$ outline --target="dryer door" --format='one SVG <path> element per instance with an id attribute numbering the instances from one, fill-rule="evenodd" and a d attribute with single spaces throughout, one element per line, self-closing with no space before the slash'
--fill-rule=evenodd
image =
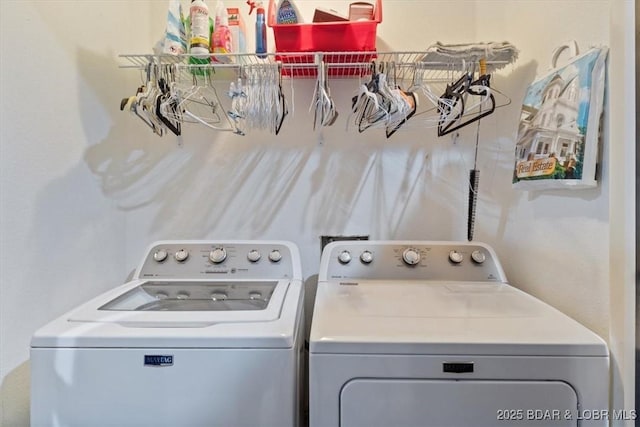
<path id="1" fill-rule="evenodd" d="M 417 426 L 432 427 L 470 427 L 523 426 L 554 427 L 577 426 L 577 416 L 578 400 L 574 389 L 564 382 L 554 381 L 508 381 L 389 379 L 353 379 L 342 390 L 340 400 L 340 427 L 413 427 Z"/>

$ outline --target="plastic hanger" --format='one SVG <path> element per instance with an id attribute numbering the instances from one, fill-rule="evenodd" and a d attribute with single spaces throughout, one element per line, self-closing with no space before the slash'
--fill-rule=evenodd
<path id="1" fill-rule="evenodd" d="M 181 121 L 201 124 L 213 130 L 222 131 L 234 131 L 233 127 L 228 116 L 224 110 L 216 90 L 211 81 L 211 78 L 209 74 L 201 76 L 193 74 L 192 76 L 193 82 L 191 87 L 183 88 L 178 85 L 172 85 L 173 96 L 177 97 L 178 103 L 175 110 L 179 112 Z M 227 122 L 229 126 L 218 126 L 218 124 L 223 123 L 223 116 Z M 166 110 L 162 112 L 166 114 Z"/>
<path id="2" fill-rule="evenodd" d="M 368 96 L 365 101 L 362 107 L 358 122 L 358 131 L 362 132 L 367 129 L 375 127 L 385 126 L 388 118 L 392 100 L 389 96 L 386 86 L 386 78 L 383 65 L 376 66 L 375 61 L 373 65 L 376 70 L 370 81 L 366 86 Z"/>
<path id="3" fill-rule="evenodd" d="M 155 114 L 155 99 L 157 87 L 153 77 L 157 76 L 155 66 L 152 64 L 148 64 L 146 68 L 146 82 L 138 90 L 136 95 L 136 100 L 131 103 L 131 110 L 159 136 L 163 136 L 164 132 L 164 125 Z"/>
<path id="4" fill-rule="evenodd" d="M 238 119 L 243 119 L 246 129 L 262 129 L 279 134 L 285 118 L 288 114 L 288 109 L 282 86 L 281 66 L 279 64 L 261 63 L 248 65 L 243 67 L 243 75 L 242 92 L 246 95 L 242 102 L 243 112 L 237 111 L 233 115 L 238 113 Z M 236 108 L 241 104 L 236 101 Z M 240 97 L 235 100 L 240 102 Z"/>
<path id="5" fill-rule="evenodd" d="M 244 130 L 246 125 L 245 121 L 246 113 L 246 102 L 247 96 L 243 88 L 242 80 L 238 78 L 237 83 L 233 82 L 230 83 L 230 88 L 228 94 L 232 101 L 231 108 L 227 114 L 231 118 L 234 129 L 234 133 L 241 135 L 246 135 Z"/>
<path id="6" fill-rule="evenodd" d="M 415 112 L 412 116 L 421 116 L 426 114 L 430 117 L 423 121 L 423 124 L 435 126 L 439 124 L 443 125 L 462 116 L 464 113 L 463 109 L 464 97 L 452 96 L 445 97 L 437 94 L 429 83 L 425 80 L 424 76 L 425 72 L 429 70 L 422 67 L 420 63 L 413 64 L 411 83 L 406 92 L 418 93 L 426 99 L 432 107 L 420 112 Z M 466 72 L 457 81 L 449 86 L 457 84 L 463 83 L 466 77 Z M 435 110 L 437 114 L 430 114 Z M 458 82 L 462 79 L 463 82 Z"/>
<path id="7" fill-rule="evenodd" d="M 448 86 L 442 98 L 447 99 L 451 99 L 461 103 L 461 110 L 447 110 L 444 106 L 441 112 L 441 120 L 438 125 L 438 136 L 442 136 L 457 130 L 493 113 L 496 107 L 495 98 L 490 87 L 490 74 L 481 75 L 477 80 L 472 81 L 468 73 L 451 86 Z M 482 99 L 477 104 L 470 107 L 465 107 L 466 104 L 464 95 L 468 95 L 480 97 Z M 481 106 L 478 113 L 469 115 L 468 110 L 474 109 L 479 106 Z"/>
<path id="8" fill-rule="evenodd" d="M 177 100 L 171 96 L 169 85 L 163 75 L 158 81 L 158 86 L 161 93 L 156 98 L 156 114 L 166 127 L 177 136 L 181 136 L 181 115 L 179 113 Z M 171 77 L 168 67 L 165 67 L 165 73 L 167 77 Z M 163 110 L 171 113 L 169 114 L 163 114 Z"/>
<path id="9" fill-rule="evenodd" d="M 408 121 L 408 119 L 414 116 L 417 110 L 418 103 L 418 99 L 413 92 L 406 92 L 399 90 L 399 91 L 405 102 L 408 108 L 405 112 L 403 117 L 398 121 L 394 123 L 390 122 L 385 129 L 386 137 L 389 138 L 403 125 Z"/>
<path id="10" fill-rule="evenodd" d="M 276 113 L 276 121 L 275 134 L 278 135 L 280 131 L 285 118 L 288 114 L 288 110 L 285 96 L 284 95 L 282 84 L 282 72 L 281 67 L 278 63 L 276 70 L 278 76 L 273 79 L 278 81 L 277 97 L 278 99 L 278 107 Z"/>
<path id="11" fill-rule="evenodd" d="M 403 91 L 397 84 L 395 63 L 391 61 L 389 70 L 393 77 L 393 88 L 390 92 L 394 99 L 393 106 L 393 113 L 391 110 L 386 124 L 385 133 L 387 138 L 391 137 L 394 133 L 414 115 L 417 109 L 418 102 L 417 98 L 413 92 Z"/>
<path id="12" fill-rule="evenodd" d="M 318 75 L 313 97 L 313 101 L 310 108 L 314 109 L 314 117 L 313 128 L 315 131 L 316 125 L 323 126 L 330 126 L 334 124 L 338 116 L 333 99 L 331 98 L 328 83 L 328 75 L 325 62 L 321 61 L 319 65 Z"/>

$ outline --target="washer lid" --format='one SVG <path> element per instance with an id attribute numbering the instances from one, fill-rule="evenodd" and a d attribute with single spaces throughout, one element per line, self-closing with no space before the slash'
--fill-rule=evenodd
<path id="1" fill-rule="evenodd" d="M 211 311 L 253 311 L 266 309 L 277 285 L 278 281 L 257 282 L 253 281 L 241 282 L 175 282 L 149 281 L 133 288 L 98 308 L 99 311 Z"/>
<path id="2" fill-rule="evenodd" d="M 596 356 L 608 356 L 606 343 L 594 333 L 559 311 L 532 296 L 504 283 L 420 282 L 416 281 L 361 281 L 357 282 L 325 282 L 318 285 L 310 339 L 310 352 L 315 353 L 455 354 L 497 355 Z"/>
<path id="3" fill-rule="evenodd" d="M 187 281 L 181 280 L 151 281 L 137 280 L 102 295 L 68 314 L 68 320 L 72 322 L 107 322 L 133 327 L 200 327 L 212 324 L 276 320 L 279 316 L 289 282 L 285 280 L 279 281 L 213 281 L 201 280 Z"/>
<path id="4" fill-rule="evenodd" d="M 183 348 L 290 348 L 295 340 L 302 304 L 302 283 L 296 280 L 264 281 L 153 281 L 135 280 L 99 296 L 48 324 L 35 333 L 31 343 L 32 347 L 81 348 L 95 347 L 110 348 L 170 347 Z"/>

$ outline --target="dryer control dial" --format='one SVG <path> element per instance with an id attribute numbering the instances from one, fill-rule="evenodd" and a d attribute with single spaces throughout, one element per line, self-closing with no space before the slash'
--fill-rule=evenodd
<path id="1" fill-rule="evenodd" d="M 408 248 L 403 251 L 402 256 L 403 261 L 408 265 L 411 266 L 418 265 L 421 259 L 420 253 L 415 249 L 413 248 Z"/>
<path id="2" fill-rule="evenodd" d="M 221 247 L 218 247 L 209 252 L 209 257 L 210 261 L 216 264 L 222 263 L 227 257 L 227 253 L 225 249 Z"/>
<path id="3" fill-rule="evenodd" d="M 460 264 L 463 261 L 464 257 L 461 253 L 456 251 L 457 250 L 451 250 L 449 254 L 449 259 L 452 263 L 456 264 Z"/>
<path id="4" fill-rule="evenodd" d="M 342 264 L 347 264 L 352 260 L 350 252 L 346 250 L 343 250 L 338 256 L 338 261 Z"/>
<path id="5" fill-rule="evenodd" d="M 485 253 L 479 250 L 476 250 L 472 252 L 471 257 L 474 262 L 478 264 L 483 264 L 486 259 Z"/>
<path id="6" fill-rule="evenodd" d="M 363 264 L 370 264 L 373 260 L 373 256 L 372 252 L 366 250 L 362 252 L 360 256 L 360 259 Z"/>
<path id="7" fill-rule="evenodd" d="M 154 253 L 153 257 L 156 262 L 161 262 L 165 261 L 168 256 L 168 255 L 167 251 L 163 249 L 159 249 Z"/>
<path id="8" fill-rule="evenodd" d="M 251 262 L 254 263 L 260 260 L 261 256 L 260 252 L 258 250 L 252 249 L 254 250 L 249 251 L 247 255 L 247 259 Z"/>
<path id="9" fill-rule="evenodd" d="M 278 262 L 282 259 L 282 255 L 280 251 L 276 249 L 277 250 L 272 250 L 269 254 L 269 260 L 273 262 Z"/>
<path id="10" fill-rule="evenodd" d="M 189 257 L 189 253 L 187 250 L 183 249 L 179 249 L 175 254 L 174 256 L 177 262 L 183 262 Z"/>

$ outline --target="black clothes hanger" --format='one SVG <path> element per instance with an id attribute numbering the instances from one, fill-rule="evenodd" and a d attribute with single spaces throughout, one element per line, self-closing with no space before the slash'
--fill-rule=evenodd
<path id="1" fill-rule="evenodd" d="M 177 136 L 181 136 L 181 124 L 179 120 L 172 120 L 162 113 L 161 104 L 168 101 L 168 105 L 174 117 L 177 117 L 178 109 L 178 104 L 177 100 L 171 97 L 169 87 L 164 77 L 161 77 L 158 81 L 158 86 L 161 93 L 156 98 L 156 114 L 157 116 L 167 128 Z"/>
<path id="2" fill-rule="evenodd" d="M 413 92 L 408 92 L 402 91 L 403 96 L 407 99 L 407 101 L 411 108 L 410 112 L 398 123 L 394 127 L 390 128 L 388 127 L 385 129 L 386 137 L 389 138 L 416 113 L 418 103 L 417 98 Z"/>
<path id="3" fill-rule="evenodd" d="M 481 75 L 477 80 L 471 82 L 471 74 L 465 73 L 460 79 L 447 87 L 438 104 L 441 112 L 440 119 L 438 125 L 438 136 L 443 136 L 479 120 L 491 114 L 495 111 L 496 104 L 494 95 L 481 87 L 490 88 L 490 74 Z M 476 96 L 486 97 L 489 92 L 489 108 L 482 108 L 478 114 L 474 114 L 467 118 L 463 119 L 465 116 L 465 97 L 469 95 Z M 454 113 L 453 119 L 449 116 Z"/>
<path id="4" fill-rule="evenodd" d="M 278 101 L 280 105 L 280 109 L 281 113 L 277 118 L 275 129 L 275 135 L 278 135 L 280 131 L 285 118 L 288 114 L 288 110 L 285 97 L 283 92 L 282 79 L 282 73 L 281 66 L 279 63 L 277 72 L 279 77 L 278 84 Z"/>

